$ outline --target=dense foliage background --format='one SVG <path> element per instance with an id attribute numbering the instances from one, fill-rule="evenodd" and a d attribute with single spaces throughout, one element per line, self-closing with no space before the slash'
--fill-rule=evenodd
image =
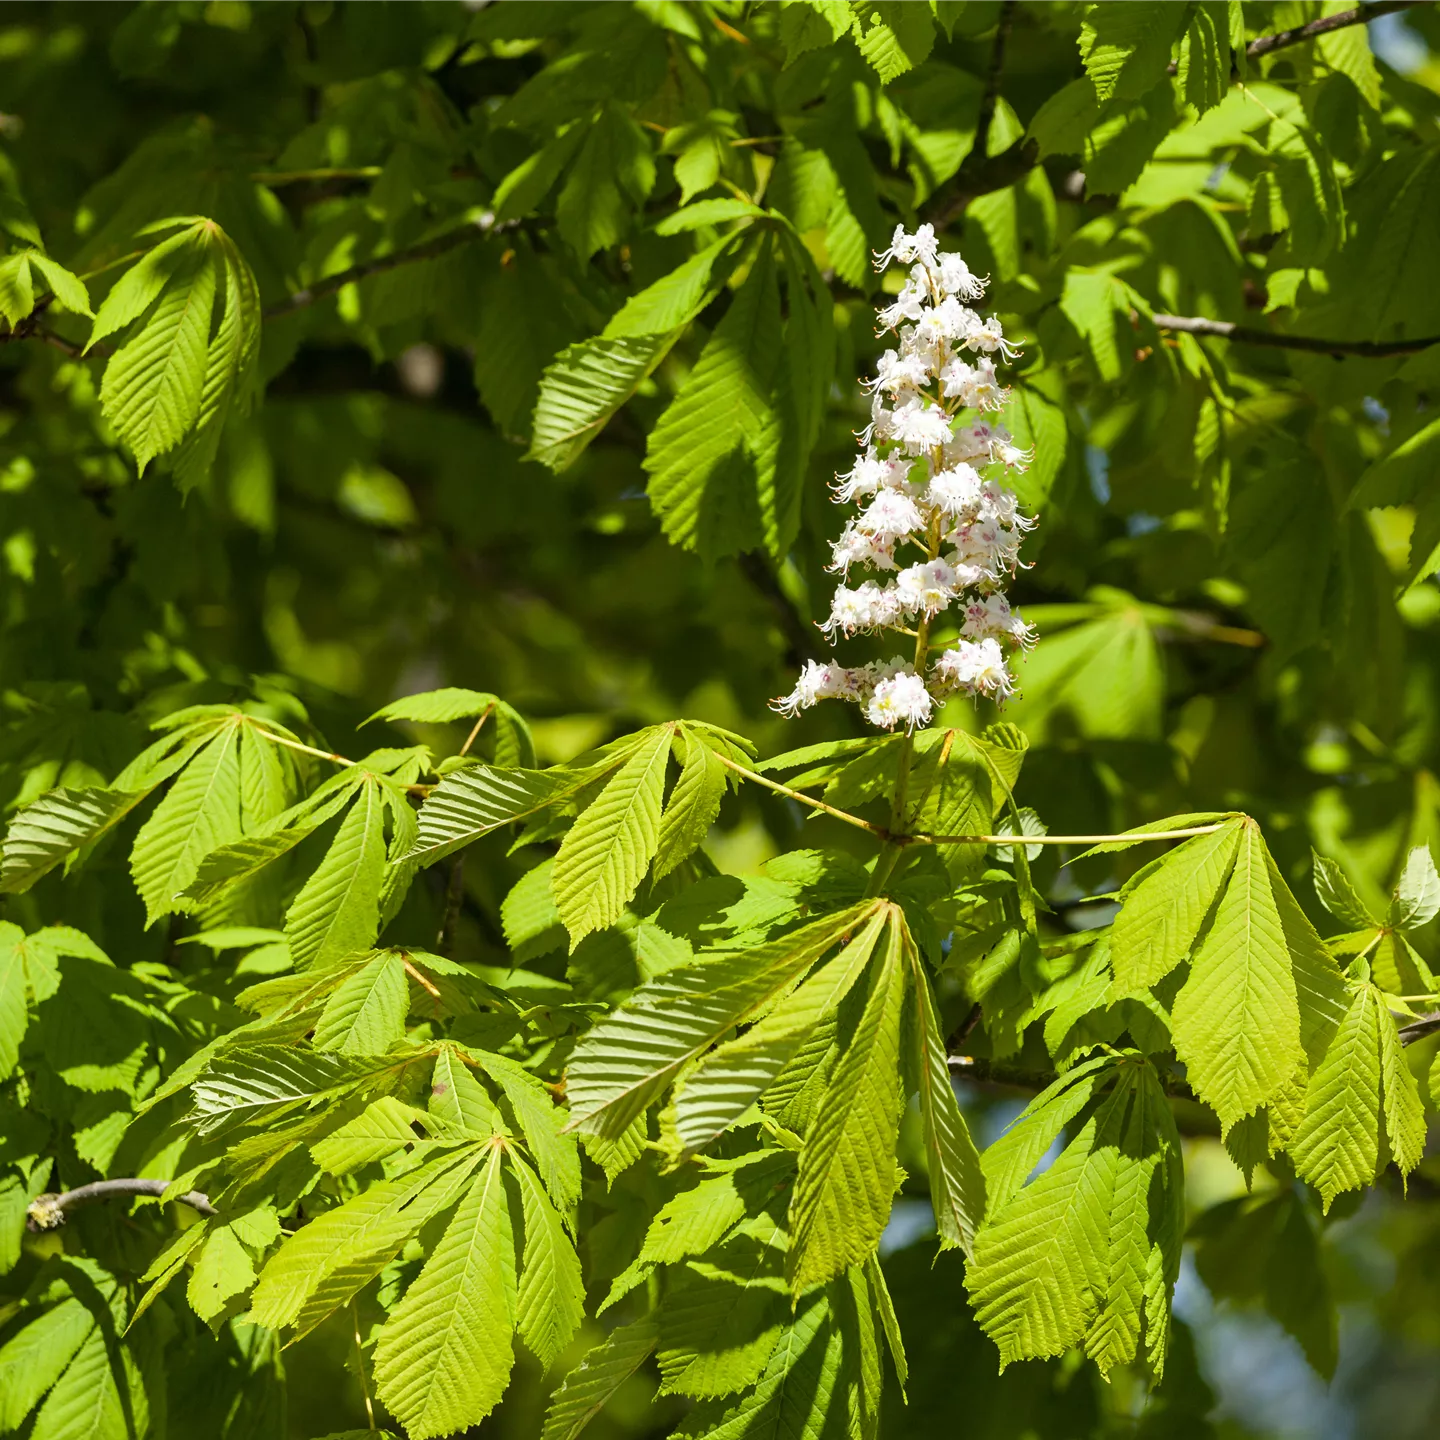
<path id="1" fill-rule="evenodd" d="M 925 3 L 347 4 L 9 4 L 0 15 L 0 605 L 0 803 L 15 813 L 51 790 L 150 793 L 223 717 L 243 712 L 241 829 L 186 842 L 192 859 L 256 829 L 368 751 L 374 845 L 398 854 L 439 755 L 543 769 L 678 716 L 749 737 L 761 756 L 865 733 L 839 705 L 786 722 L 766 709 L 824 644 L 831 472 L 849 465 L 875 355 L 872 249 L 923 220 L 992 280 L 991 302 L 1023 349 L 1005 422 L 1036 454 L 1021 496 L 1040 521 L 1012 596 L 1043 635 L 1005 715 L 1030 741 L 1014 796 L 1058 834 L 1107 833 L 1174 814 L 1243 811 L 1259 821 L 1284 881 L 1344 965 L 1359 951 L 1403 1024 L 1433 1003 L 1434 909 L 1410 929 L 1387 904 L 1414 847 L 1440 842 L 1440 424 L 1432 409 L 1440 377 L 1440 16 L 1428 5 L 1294 3 Z M 435 1235 L 290 1349 L 240 1316 L 279 1221 L 243 1226 L 124 1332 L 160 1247 L 196 1217 L 181 1205 L 121 1199 L 75 1208 L 63 1229 L 26 1230 L 30 1201 L 98 1179 L 182 1174 L 184 1062 L 249 1019 L 240 992 L 289 975 L 298 932 L 280 920 L 331 842 L 322 830 L 272 873 L 182 904 L 130 851 L 151 810 L 136 809 L 81 859 L 36 879 L 7 848 L 0 1024 L 0 1432 L 61 1437 L 367 1434 L 375 1337 Z M 1440 1415 L 1439 1187 L 1428 1159 L 1403 1184 L 1382 1151 L 1327 1212 L 1282 1156 L 1259 1163 L 1252 1199 L 1206 1108 L 1179 1098 L 1189 1230 L 1163 1384 L 1122 1363 L 1105 1384 L 1078 1352 L 999 1367 L 968 1306 L 959 1252 L 937 1253 L 918 1117 L 900 1124 L 906 1179 L 880 1248 L 909 1358 L 908 1408 L 891 1375 L 879 1422 L 888 1435 L 1423 1436 Z M 530 1014 L 516 1057 L 556 1087 L 575 1035 L 665 965 L 632 909 L 621 961 L 531 925 L 515 886 L 555 849 L 563 824 L 516 851 L 495 834 L 399 888 L 383 940 L 448 955 L 412 978 L 411 1042 L 442 1036 L 440 1004 Z M 587 1157 L 579 1222 L 590 1317 L 547 1376 L 528 1352 L 484 1433 L 538 1436 L 549 1392 L 614 1322 L 594 1313 L 672 1189 L 661 1147 L 608 1183 Z M 726 798 L 699 862 L 754 894 L 807 884 L 797 851 L 873 856 L 868 836 L 752 784 Z M 990 1144 L 1055 1068 L 1038 1023 L 1008 1051 L 957 959 L 939 999 L 976 1076 L 957 1087 L 977 1144 Z M 1032 867 L 1052 945 L 1104 923 L 1150 849 L 1062 864 L 1080 849 L 1036 848 Z M 586 1433 L 669 1434 L 691 1407 L 641 1366 Z M 201 294 L 204 325 L 169 320 L 170 379 L 150 378 L 162 311 Z M 449 686 L 483 693 L 374 720 L 395 699 Z M 1431 1114 L 1424 1021 L 1404 1057 Z M 734 298 L 762 264 L 778 275 L 737 320 Z M 943 723 L 971 733 L 998 717 L 952 701 Z M 749 388 L 704 392 L 726 356 Z M 1312 846 L 1329 858 L 1328 912 L 1312 880 Z M 516 1037 L 475 1024 L 466 1042 L 501 1049 Z M 64 1366 L 74 1403 L 38 1405 Z M 774 1433 L 818 1435 L 802 1407 Z M 200 776 L 171 810 L 201 814 Z"/>

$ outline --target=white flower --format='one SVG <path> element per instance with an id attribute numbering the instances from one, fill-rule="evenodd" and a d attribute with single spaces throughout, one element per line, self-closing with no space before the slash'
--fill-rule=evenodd
<path id="1" fill-rule="evenodd" d="M 924 387 L 931 378 L 930 368 L 922 355 L 902 355 L 892 350 L 883 353 L 878 360 L 876 378 L 871 382 L 872 388 L 893 396 L 903 391 L 913 391 Z"/>
<path id="2" fill-rule="evenodd" d="M 922 611 L 931 618 L 947 607 L 957 589 L 957 573 L 953 566 L 943 559 L 932 559 L 910 566 L 898 574 L 895 587 L 908 611 Z"/>
<path id="3" fill-rule="evenodd" d="M 926 675 L 899 657 L 854 668 L 807 663 L 790 695 L 771 703 L 792 715 L 827 697 L 856 700 L 873 723 L 888 728 L 928 723 L 937 697 L 957 690 L 1002 698 L 1015 689 L 1005 660 L 1007 650 L 1032 644 L 1033 632 L 1010 608 L 1001 586 L 1018 565 L 1022 535 L 1035 523 L 1022 512 L 1013 489 L 983 472 L 986 465 L 1022 468 L 1032 455 L 1014 445 L 1004 427 L 981 420 L 957 426 L 953 410 L 995 410 L 1005 399 L 992 356 L 1009 361 L 1019 352 L 1004 337 L 998 317 L 983 319 L 964 302 L 979 300 L 986 286 L 957 255 L 939 255 L 932 226 L 921 226 L 912 235 L 899 226 L 878 265 L 896 261 L 911 268 L 896 297 L 878 312 L 878 320 L 898 341 L 878 359 L 871 382 L 871 421 L 859 437 L 865 452 L 833 484 L 837 501 L 864 505 L 833 544 L 831 569 L 847 576 L 854 565 L 894 574 L 894 583 L 839 584 L 822 630 L 830 638 L 895 629 L 919 636 L 922 650 L 931 622 L 957 600 L 964 607 L 960 637 Z M 901 543 L 914 546 L 923 558 L 902 566 L 895 554 Z"/>
<path id="4" fill-rule="evenodd" d="M 940 375 L 942 394 L 947 398 L 958 398 L 965 407 L 981 409 L 995 408 L 1003 402 L 1005 392 L 996 379 L 993 361 L 984 356 L 972 365 L 957 357 L 946 363 Z"/>
<path id="5" fill-rule="evenodd" d="M 803 667 L 795 687 L 789 695 L 771 703 L 774 709 L 791 717 L 822 699 L 838 697 L 851 688 L 849 672 L 842 667 L 825 665 L 810 659 Z"/>
<path id="6" fill-rule="evenodd" d="M 900 491 L 888 489 L 880 492 L 858 518 L 856 524 L 858 529 L 867 534 L 891 540 L 922 530 L 924 526 L 924 520 L 914 500 Z"/>
<path id="7" fill-rule="evenodd" d="M 961 634 L 971 640 L 1004 639 L 1011 640 L 1028 649 L 1034 643 L 1035 635 L 1034 629 L 1023 621 L 1019 615 L 1012 610 L 1006 597 L 998 592 L 981 598 L 975 598 L 966 607 L 966 618 L 961 628 Z"/>
<path id="8" fill-rule="evenodd" d="M 929 501 L 948 516 L 973 516 L 982 502 L 986 483 L 969 463 L 961 461 L 933 476 L 928 485 Z"/>
<path id="9" fill-rule="evenodd" d="M 897 225 L 893 234 L 890 247 L 884 252 L 877 252 L 875 258 L 875 269 L 882 270 L 894 259 L 906 265 L 920 259 L 932 266 L 936 262 L 937 243 L 932 224 L 922 224 L 914 234 L 908 234 L 902 225 Z"/>
<path id="10" fill-rule="evenodd" d="M 875 494 L 882 489 L 901 489 L 905 486 L 910 468 L 910 462 L 902 457 L 879 458 L 872 448 L 859 458 L 850 471 L 837 476 L 833 487 L 838 503 L 849 503 Z"/>
<path id="11" fill-rule="evenodd" d="M 877 311 L 877 320 L 880 332 L 897 330 L 905 322 L 915 323 L 921 319 L 930 296 L 928 286 L 907 281 L 892 304 Z"/>
<path id="12" fill-rule="evenodd" d="M 967 312 L 972 322 L 965 334 L 965 342 L 969 348 L 992 354 L 998 349 L 1007 361 L 1014 360 L 1022 353 L 1013 343 L 1005 340 L 999 319 L 993 315 L 983 322 L 971 312 Z"/>
<path id="13" fill-rule="evenodd" d="M 956 647 L 944 651 L 933 670 L 934 675 L 945 684 L 972 694 L 985 694 L 1004 698 L 1014 693 L 1014 683 L 999 643 L 993 637 L 977 641 L 962 640 Z"/>
<path id="14" fill-rule="evenodd" d="M 847 574 L 851 565 L 863 565 L 882 570 L 895 570 L 894 539 L 862 533 L 853 520 L 832 547 L 832 563 L 828 568 Z"/>
<path id="15" fill-rule="evenodd" d="M 928 722 L 933 709 L 933 701 L 922 677 L 910 671 L 903 671 L 877 683 L 866 706 L 866 713 L 871 722 L 886 729 L 892 729 L 898 724 L 903 724 L 908 731 Z"/>
<path id="16" fill-rule="evenodd" d="M 981 325 L 980 318 L 953 297 L 947 297 L 936 306 L 922 313 L 916 322 L 912 333 L 907 337 L 908 343 L 916 347 L 931 350 L 965 338 Z"/>
<path id="17" fill-rule="evenodd" d="M 941 407 L 916 398 L 897 408 L 892 417 L 892 435 L 909 454 L 921 454 L 944 444 L 950 437 L 950 421 Z"/>
<path id="18" fill-rule="evenodd" d="M 939 287 L 945 294 L 968 299 L 978 299 L 983 296 L 987 280 L 975 277 L 958 253 L 951 252 L 939 257 L 937 266 Z"/>

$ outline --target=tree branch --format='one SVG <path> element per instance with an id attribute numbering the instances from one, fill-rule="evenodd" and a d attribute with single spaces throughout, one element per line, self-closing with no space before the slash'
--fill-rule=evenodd
<path id="1" fill-rule="evenodd" d="M 63 1192 L 42 1194 L 31 1202 L 27 1210 L 26 1225 L 32 1232 L 51 1230 L 65 1224 L 67 1212 L 82 1205 L 110 1199 L 144 1196 L 160 1197 L 173 1182 L 162 1179 L 138 1178 L 125 1178 L 98 1181 Z M 206 1195 L 197 1190 L 173 1198 L 206 1216 L 211 1216 L 217 1213 Z"/>
<path id="2" fill-rule="evenodd" d="M 1247 44 L 1245 51 L 1247 59 L 1255 59 L 1278 50 L 1296 45 L 1326 33 L 1359 24 L 1363 24 L 1382 15 L 1410 8 L 1421 0 L 1376 0 L 1376 3 L 1361 4 L 1354 9 L 1314 20 L 1282 32 L 1258 37 Z M 1175 75 L 1178 70 L 1177 62 L 1172 62 L 1167 68 L 1166 74 Z"/>
<path id="3" fill-rule="evenodd" d="M 1165 314 L 1155 314 L 1151 317 L 1158 330 L 1194 334 L 1227 339 L 1237 343 L 1341 356 L 1349 355 L 1371 358 L 1381 358 L 1417 353 L 1440 343 L 1440 336 L 1386 342 L 1352 341 L 1289 334 L 1255 329 L 1201 317 L 1184 317 Z"/>
<path id="4" fill-rule="evenodd" d="M 431 240 L 353 266 L 346 270 L 319 280 L 265 309 L 263 319 L 270 320 L 309 306 L 350 284 L 407 264 L 437 257 L 461 246 L 519 227 L 520 222 L 508 221 L 497 225 L 492 213 L 487 211 L 476 219 Z"/>
<path id="5" fill-rule="evenodd" d="M 1002 0 L 983 93 L 977 117 L 977 123 L 972 152 L 984 158 L 988 152 L 988 143 L 998 99 L 1007 43 L 1013 23 L 1017 0 Z"/>

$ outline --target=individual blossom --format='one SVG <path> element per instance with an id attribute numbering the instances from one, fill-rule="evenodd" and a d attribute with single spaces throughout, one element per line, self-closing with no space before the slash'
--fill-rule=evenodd
<path id="1" fill-rule="evenodd" d="M 825 698 L 858 702 L 871 724 L 910 731 L 930 722 L 938 699 L 960 693 L 1002 701 L 1015 692 L 1006 654 L 1033 642 L 1033 631 L 1010 607 L 1003 587 L 1020 565 L 1020 546 L 1031 525 L 1006 477 L 1032 459 L 988 414 L 1006 398 L 995 365 L 1019 354 L 994 315 L 984 320 L 970 305 L 982 299 L 986 287 L 957 254 L 941 254 L 932 227 L 922 225 L 912 234 L 899 227 L 878 262 L 909 267 L 896 296 L 878 311 L 878 325 L 896 339 L 880 357 L 871 381 L 870 424 L 858 435 L 863 451 L 833 485 L 837 503 L 859 505 L 832 546 L 831 569 L 842 576 L 821 629 L 832 643 L 854 635 L 901 631 L 913 639 L 914 661 L 897 658 L 850 667 L 808 662 L 791 693 L 772 703 L 792 716 Z M 853 571 L 894 577 L 886 584 L 870 578 L 850 583 Z M 931 642 L 949 626 L 954 639 Z"/>
<path id="2" fill-rule="evenodd" d="M 946 608 L 957 592 L 957 571 L 948 561 L 939 558 L 920 562 L 903 570 L 897 575 L 895 589 L 907 611 L 924 613 L 928 617 L 933 617 Z"/>
<path id="3" fill-rule="evenodd" d="M 1000 644 L 995 638 L 986 638 L 979 641 L 962 640 L 954 647 L 946 650 L 934 667 L 933 674 L 947 687 L 974 695 L 1005 698 L 1014 692 L 1014 683 Z"/>
<path id="4" fill-rule="evenodd" d="M 922 676 L 911 670 L 905 670 L 877 683 L 865 704 L 865 713 L 873 724 L 889 730 L 903 724 L 907 731 L 928 723 L 933 709 L 933 699 Z"/>
<path id="5" fill-rule="evenodd" d="M 887 489 L 879 492 L 854 523 L 864 533 L 894 541 L 901 537 L 924 528 L 925 519 L 915 499 L 899 490 Z"/>

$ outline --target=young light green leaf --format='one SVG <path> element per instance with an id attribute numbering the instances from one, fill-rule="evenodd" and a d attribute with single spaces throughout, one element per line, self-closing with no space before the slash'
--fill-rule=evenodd
<path id="1" fill-rule="evenodd" d="M 779 297 L 772 251 L 763 249 L 685 381 L 651 433 L 645 460 L 651 503 L 669 540 L 710 558 L 751 548 L 762 542 L 760 493 L 774 485 L 779 426 L 774 391 L 780 348 Z"/>
<path id="2" fill-rule="evenodd" d="M 660 826 L 654 865 L 654 879 L 661 879 L 701 846 L 717 817 L 727 784 L 727 771 L 715 752 L 693 735 L 682 731 L 683 759 L 681 773 L 667 802 Z"/>
<path id="3" fill-rule="evenodd" d="M 446 775 L 425 800 L 420 812 L 418 837 L 409 857 L 428 866 L 504 824 L 528 818 L 570 795 L 596 777 L 593 773 L 568 771 L 503 770 L 485 765 L 477 765 Z"/>
<path id="4" fill-rule="evenodd" d="M 385 1323 L 375 1353 L 376 1392 L 414 1440 L 427 1440 L 478 1424 L 492 1410 L 504 1392 L 514 1361 L 513 1334 L 516 1317 L 515 1250 L 501 1167 L 502 1149 L 491 1148 L 489 1157 L 420 1274 Z"/>
<path id="5" fill-rule="evenodd" d="M 1440 878 L 1428 845 L 1420 845 L 1411 849 L 1386 915 L 1386 925 L 1402 930 L 1418 929 L 1429 923 L 1440 910 Z"/>
<path id="6" fill-rule="evenodd" d="M 473 1074 L 457 1049 L 451 1045 L 444 1045 L 436 1055 L 431 1081 L 430 1112 L 454 1130 L 480 1138 L 487 1138 L 503 1130 L 500 1115 L 491 1097 Z"/>
<path id="7" fill-rule="evenodd" d="M 577 1141 L 574 1136 L 563 1133 L 565 1114 L 554 1102 L 543 1082 L 517 1062 L 507 1057 L 483 1051 L 468 1051 L 471 1056 L 499 1086 L 519 1124 L 525 1144 L 552 1200 L 572 1229 L 574 1208 L 580 1196 L 581 1178 Z"/>
<path id="8" fill-rule="evenodd" d="M 679 334 L 678 328 L 660 333 L 601 335 L 568 347 L 544 370 L 535 410 L 531 446 L 527 456 L 559 473 L 569 467 L 668 354 Z"/>
<path id="9" fill-rule="evenodd" d="M 476 1144 L 440 1155 L 398 1179 L 376 1183 L 336 1209 L 323 1212 L 290 1236 L 263 1269 L 249 1309 L 254 1322 L 277 1329 L 295 1326 L 298 1335 L 306 1333 L 378 1274 L 427 1220 L 453 1202 L 485 1151 Z"/>
<path id="10" fill-rule="evenodd" d="M 200 414 L 207 369 L 207 356 L 219 267 L 209 246 L 201 244 L 186 252 L 167 281 L 153 312 L 136 334 L 108 362 L 101 388 L 102 412 L 131 451 L 142 474 L 151 458 L 176 447 L 195 424 Z M 95 327 L 98 331 L 107 306 L 103 306 Z"/>
<path id="11" fill-rule="evenodd" d="M 360 785 L 326 855 L 296 897 L 286 914 L 285 933 L 295 967 L 321 966 L 372 946 L 379 928 L 380 888 L 385 875 L 384 801 L 378 782 L 369 777 Z"/>
<path id="12" fill-rule="evenodd" d="M 1312 850 L 1312 861 L 1314 885 L 1317 896 L 1328 912 L 1353 929 L 1375 928 L 1378 924 L 1359 897 L 1344 870 L 1337 862 Z"/>
<path id="13" fill-rule="evenodd" d="M 682 1394 L 701 1399 L 728 1395 L 756 1382 L 774 1350 L 783 1328 L 783 1300 L 772 1291 L 761 1287 L 746 1288 L 725 1282 L 701 1278 L 688 1270 L 672 1276 L 660 1316 L 662 1340 L 657 1358 L 662 1378 L 661 1394 Z"/>
<path id="14" fill-rule="evenodd" d="M 1112 966 L 1117 984 L 1125 991 L 1142 990 L 1154 985 L 1186 958 L 1229 876 L 1239 844 L 1243 821 L 1235 821 L 1210 834 L 1185 841 L 1123 892 L 1123 905 L 1115 920 L 1111 943 Z"/>
<path id="15" fill-rule="evenodd" d="M 867 967 L 886 920 L 885 912 L 877 912 L 854 934 L 840 954 L 813 974 L 743 1035 L 717 1048 L 680 1082 L 674 1103 L 677 1135 L 688 1149 L 699 1150 L 735 1122 L 773 1081 L 824 1019 L 833 1013 Z"/>
<path id="16" fill-rule="evenodd" d="M 202 858 L 219 847 L 240 839 L 240 767 L 236 731 L 227 726 L 204 745 L 181 773 L 137 835 L 131 855 L 131 873 L 146 908 L 148 924 L 180 907 L 181 893 L 195 880 Z"/>
<path id="17" fill-rule="evenodd" d="M 875 964 L 865 1008 L 831 1075 L 813 1127 L 806 1138 L 790 1210 L 792 1240 L 787 1259 L 787 1274 L 794 1294 L 839 1275 L 850 1265 L 862 1265 L 874 1251 L 888 1219 L 900 1176 L 894 1151 L 903 1099 L 899 1083 L 899 1045 L 906 982 L 898 917 L 892 915 L 884 954 Z"/>
<path id="18" fill-rule="evenodd" d="M 573 1338 L 584 1318 L 584 1291 L 579 1258 L 558 1213 L 531 1167 L 512 1154 L 511 1164 L 518 1179 L 523 1205 L 524 1245 L 517 1300 L 516 1320 L 519 1337 L 548 1371 Z"/>
<path id="19" fill-rule="evenodd" d="M 912 1066 L 919 1082 L 919 1101 L 928 1161 L 930 1196 L 942 1247 L 960 1246 L 970 1255 L 975 1232 L 985 1213 L 985 1184 L 980 1159 L 955 1096 L 948 1064 L 946 1042 L 931 987 L 914 943 L 907 930 L 904 949 L 915 1006 L 910 1033 L 916 1052 Z"/>
<path id="20" fill-rule="evenodd" d="M 144 798 L 144 794 L 119 790 L 97 789 L 58 789 L 47 792 L 17 812 L 10 820 L 0 861 L 0 894 L 23 892 L 62 861 L 89 846 L 117 824 Z"/>
<path id="21" fill-rule="evenodd" d="M 1378 995 L 1370 985 L 1354 988 L 1348 1009 L 1321 1062 L 1309 1079 L 1303 1120 L 1288 1149 L 1298 1175 L 1319 1190 L 1326 1211 L 1339 1193 L 1369 1185 L 1375 1177 L 1379 1155 L 1381 1100 L 1380 1028 L 1383 1019 Z"/>
<path id="22" fill-rule="evenodd" d="M 651 731 L 563 838 L 552 875 L 552 889 L 560 916 L 571 937 L 572 949 L 587 933 L 614 925 L 641 882 L 658 845 L 663 787 L 672 738 L 670 727 L 661 726 Z"/>
<path id="23" fill-rule="evenodd" d="M 1427 1135 L 1426 1117 L 1417 1082 L 1407 1063 L 1395 1021 L 1382 999 L 1378 1005 L 1377 1024 L 1380 1046 L 1380 1075 L 1385 1136 L 1391 1154 L 1403 1177 L 1408 1175 L 1424 1157 Z"/>
<path id="24" fill-rule="evenodd" d="M 589 1352 L 578 1366 L 568 1374 L 553 1398 L 545 1418 L 540 1440 L 575 1440 L 610 1398 L 650 1355 L 657 1343 L 658 1327 L 653 1317 L 647 1317 L 631 1324 L 616 1328 L 604 1341 Z"/>
<path id="25" fill-rule="evenodd" d="M 332 992 L 315 1027 L 313 1042 L 316 1048 L 350 1054 L 381 1055 L 404 1037 L 404 1024 L 408 1006 L 408 987 L 402 957 L 395 951 L 381 951 L 352 973 Z"/>
<path id="26" fill-rule="evenodd" d="M 371 1102 L 360 1115 L 310 1145 L 310 1152 L 317 1165 L 329 1174 L 344 1175 L 372 1163 L 385 1159 L 417 1141 L 416 1125 L 426 1125 L 425 1113 L 387 1094 Z"/>
<path id="27" fill-rule="evenodd" d="M 1231 877 L 1210 930 L 1193 958 L 1190 974 L 1174 1001 L 1172 1016 L 1175 1047 L 1199 1096 L 1214 1108 L 1225 1129 L 1266 1103 L 1290 1078 L 1304 1059 L 1295 977 L 1269 874 L 1267 852 L 1254 821 L 1243 822 Z"/>
<path id="28" fill-rule="evenodd" d="M 703 1052 L 730 1028 L 749 1019 L 785 990 L 851 929 L 872 917 L 877 902 L 868 902 L 822 918 L 772 943 L 734 957 L 677 969 L 634 992 L 629 1001 L 585 1035 L 577 1047 L 566 1075 L 571 1112 L 570 1127 L 612 1138 L 618 1136 L 672 1080 L 686 1062 Z"/>

